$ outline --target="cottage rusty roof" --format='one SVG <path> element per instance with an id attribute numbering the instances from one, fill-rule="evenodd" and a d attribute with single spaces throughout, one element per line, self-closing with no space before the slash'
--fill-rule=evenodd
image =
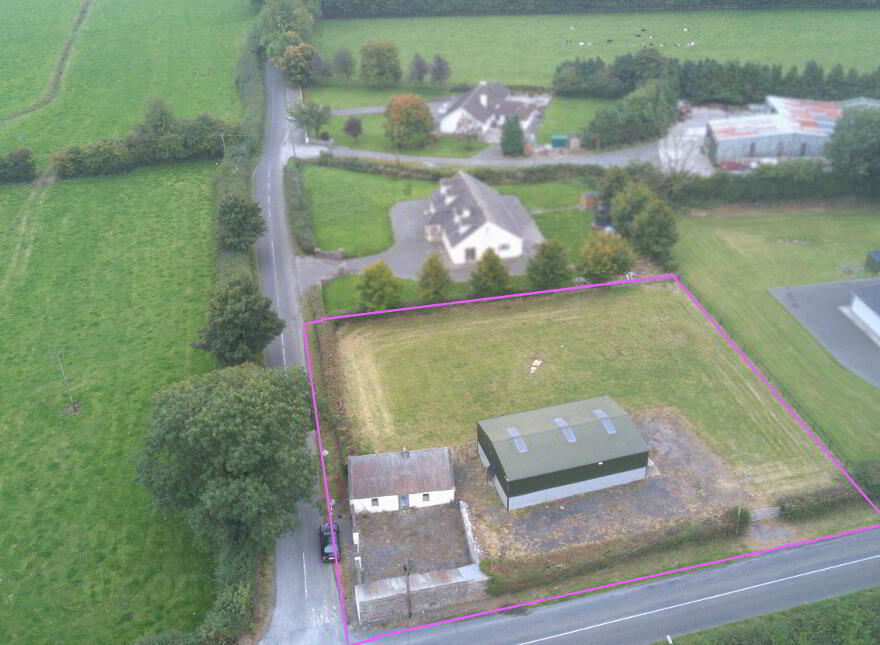
<path id="1" fill-rule="evenodd" d="M 408 453 L 396 452 L 352 456 L 348 457 L 349 495 L 351 500 L 455 489 L 453 471 L 448 447 L 408 451 Z"/>

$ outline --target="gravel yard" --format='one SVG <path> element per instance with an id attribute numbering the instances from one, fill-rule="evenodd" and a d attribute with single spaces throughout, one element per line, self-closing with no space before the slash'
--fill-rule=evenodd
<path id="1" fill-rule="evenodd" d="M 410 573 L 422 573 L 458 567 L 471 564 L 462 520 L 458 504 L 445 504 L 426 508 L 401 511 L 362 514 L 358 518 L 365 583 L 385 578 L 403 575 L 403 562 L 411 560 Z"/>
<path id="2" fill-rule="evenodd" d="M 664 408 L 633 413 L 633 419 L 650 447 L 650 458 L 654 465 L 646 480 L 515 511 L 505 511 L 495 490 L 487 482 L 479 459 L 459 450 L 456 466 L 457 493 L 469 503 L 477 541 L 487 555 L 511 557 L 533 555 L 583 543 L 596 542 L 626 534 L 643 533 L 661 529 L 683 520 L 695 520 L 740 503 L 740 486 L 734 474 L 691 433 L 688 422 L 674 409 Z M 749 505 L 748 493 L 742 503 Z"/>

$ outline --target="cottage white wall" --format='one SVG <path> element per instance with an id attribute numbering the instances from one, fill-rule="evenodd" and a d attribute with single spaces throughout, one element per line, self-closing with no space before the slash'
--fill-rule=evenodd
<path id="1" fill-rule="evenodd" d="M 459 126 L 459 122 L 465 113 L 463 109 L 459 107 L 455 110 L 446 114 L 440 119 L 439 128 L 440 132 L 444 134 L 452 134 L 456 132 Z"/>
<path id="2" fill-rule="evenodd" d="M 399 503 L 398 496 L 385 496 L 377 498 L 379 503 L 378 506 L 373 507 L 371 502 L 372 498 L 368 498 L 351 500 L 351 504 L 355 513 L 368 512 L 374 512 L 395 511 L 399 509 Z"/>
<path id="3" fill-rule="evenodd" d="M 455 488 L 443 491 L 426 491 L 409 495 L 409 503 L 410 507 L 421 508 L 438 505 L 452 503 L 455 497 Z M 422 497 L 426 492 L 429 496 L 429 500 L 426 502 L 422 502 Z"/>
<path id="4" fill-rule="evenodd" d="M 851 307 L 852 313 L 860 319 L 872 331 L 880 337 L 880 316 L 876 313 L 862 300 L 858 296 L 854 296 Z"/>
<path id="5" fill-rule="evenodd" d="M 483 252 L 488 248 L 493 248 L 502 260 L 522 256 L 523 239 L 490 222 L 486 222 L 484 225 L 460 242 L 457 246 L 453 247 L 449 244 L 447 237 L 443 235 L 443 245 L 454 264 L 462 264 L 466 262 L 465 254 L 466 248 L 476 248 L 476 261 L 481 257 Z M 508 244 L 508 249 L 500 251 L 500 246 Z"/>

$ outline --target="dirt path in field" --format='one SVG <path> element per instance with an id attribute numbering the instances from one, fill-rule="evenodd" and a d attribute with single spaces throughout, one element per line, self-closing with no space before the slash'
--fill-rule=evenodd
<path id="1" fill-rule="evenodd" d="M 0 123 L 4 123 L 36 111 L 48 105 L 57 98 L 63 77 L 67 67 L 75 40 L 90 10 L 93 0 L 83 0 L 72 26 L 70 35 L 65 43 L 55 68 L 50 78 L 48 86 L 44 94 L 30 105 L 5 116 L 0 116 Z"/>

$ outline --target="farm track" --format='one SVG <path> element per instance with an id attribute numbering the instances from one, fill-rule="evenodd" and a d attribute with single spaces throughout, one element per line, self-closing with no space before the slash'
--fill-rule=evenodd
<path id="1" fill-rule="evenodd" d="M 83 0 L 72 26 L 71 32 L 65 43 L 57 64 L 50 78 L 48 87 L 43 95 L 29 106 L 20 109 L 9 115 L 0 116 L 0 123 L 8 122 L 34 112 L 47 106 L 57 98 L 63 77 L 67 67 L 72 49 L 77 36 L 89 13 L 93 0 Z"/>

